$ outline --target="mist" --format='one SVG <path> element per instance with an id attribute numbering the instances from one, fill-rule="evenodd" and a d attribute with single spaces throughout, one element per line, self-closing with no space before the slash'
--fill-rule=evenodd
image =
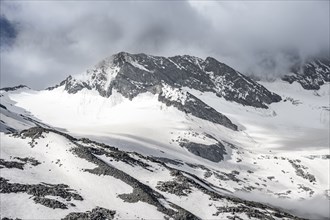
<path id="1" fill-rule="evenodd" d="M 315 195 L 309 199 L 301 200 L 297 200 L 294 202 L 291 200 L 283 198 L 276 198 L 269 195 L 264 194 L 255 192 L 251 193 L 243 192 L 235 192 L 235 195 L 243 199 L 269 204 L 275 207 L 279 207 L 292 213 L 298 216 L 309 219 L 326 219 L 330 216 L 330 212 L 329 208 L 330 206 L 330 202 L 329 198 L 326 198 L 326 195 Z"/>
<path id="2" fill-rule="evenodd" d="M 56 84 L 71 74 L 79 74 L 104 58 L 120 51 L 166 56 L 189 54 L 203 58 L 211 56 L 229 65 L 243 73 L 265 79 L 277 78 L 287 73 L 289 68 L 294 64 L 316 56 L 329 56 L 329 1 L 264 1 L 233 2 L 225 1 L 161 1 L 157 2 L 109 1 L 83 2 L 71 1 L 1 1 L 1 39 L 6 39 L 1 42 L 1 87 L 25 84 L 36 89 L 40 89 Z"/>

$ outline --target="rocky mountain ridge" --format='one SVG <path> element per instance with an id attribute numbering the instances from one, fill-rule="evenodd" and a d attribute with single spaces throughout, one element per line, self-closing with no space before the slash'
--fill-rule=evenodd
<path id="1" fill-rule="evenodd" d="M 311 90 L 319 90 L 321 85 L 323 85 L 326 83 L 330 82 L 330 59 L 328 58 L 323 58 L 319 59 L 315 58 L 317 59 L 311 59 L 304 63 L 303 65 L 299 64 L 293 66 L 291 72 L 293 73 L 290 75 L 285 75 L 282 79 L 290 83 L 296 82 L 300 84 L 304 89 Z"/>
<path id="2" fill-rule="evenodd" d="M 66 90 L 70 93 L 75 93 L 83 89 L 96 89 L 102 97 L 110 97 L 113 88 L 131 100 L 139 94 L 148 91 L 157 93 L 164 84 L 176 88 L 186 87 L 198 90 L 202 92 L 215 92 L 219 97 L 245 105 L 261 108 L 267 108 L 268 104 L 281 101 L 281 97 L 269 91 L 261 85 L 228 66 L 220 62 L 213 58 L 208 57 L 204 60 L 196 57 L 186 55 L 182 56 L 167 57 L 154 56 L 143 54 L 130 54 L 125 52 L 121 52 L 110 57 L 104 60 L 81 76 L 75 77 L 70 76 L 58 86 L 64 85 Z"/>

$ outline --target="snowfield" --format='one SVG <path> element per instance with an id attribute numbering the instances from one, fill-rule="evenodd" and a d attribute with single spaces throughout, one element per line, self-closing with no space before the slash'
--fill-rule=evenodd
<path id="1" fill-rule="evenodd" d="M 272 83 L 263 83 L 266 87 L 282 96 L 284 100 L 270 105 L 269 109 L 259 109 L 227 101 L 209 92 L 201 92 L 187 88 L 182 89 L 194 95 L 213 108 L 229 117 L 235 124 L 239 125 L 239 131 L 234 131 L 219 125 L 200 119 L 159 102 L 156 95 L 149 93 L 140 94 L 131 101 L 115 91 L 107 98 L 99 96 L 96 91 L 83 90 L 75 94 L 69 94 L 61 87 L 48 91 L 23 90 L 4 94 L 6 103 L 13 112 L 24 109 L 24 113 L 32 118 L 76 137 L 84 137 L 117 147 L 122 150 L 160 158 L 168 158 L 176 162 L 169 162 L 169 166 L 197 176 L 212 185 L 215 192 L 251 200 L 265 202 L 285 209 L 296 215 L 307 217 L 328 216 L 329 192 L 329 147 L 329 110 L 326 105 L 329 98 L 328 85 L 324 85 L 317 93 L 301 89 L 300 85 L 277 81 Z M 165 215 L 152 206 L 140 202 L 133 205 L 118 198 L 117 195 L 132 192 L 132 188 L 116 179 L 106 176 L 97 176 L 81 171 L 96 166 L 69 154 L 71 144 L 57 135 L 49 134 L 33 148 L 28 147 L 27 140 L 21 140 L 1 133 L 1 159 L 10 160 L 14 157 L 26 157 L 26 153 L 43 164 L 20 171 L 2 168 L 1 176 L 15 183 L 34 184 L 45 182 L 57 184 L 64 183 L 77 190 L 87 200 L 77 202 L 74 207 L 62 211 L 50 210 L 33 202 L 24 194 L 1 194 L 2 203 L 1 212 L 4 216 L 14 216 L 20 218 L 61 218 L 73 211 L 87 211 L 96 206 L 105 207 L 116 212 L 117 218 L 148 218 L 152 217 L 161 218 Z M 197 189 L 184 198 L 167 193 L 166 199 L 202 218 L 213 219 L 216 208 L 212 205 L 200 209 L 193 204 L 202 204 L 207 203 L 209 197 Z M 122 162 L 114 162 L 101 155 L 100 160 L 123 171 L 155 189 L 159 181 L 169 181 L 173 178 L 169 173 L 156 169 L 156 176 L 142 168 L 133 168 Z M 225 144 L 226 152 L 223 161 L 216 163 L 192 154 L 179 144 L 183 140 L 188 140 L 192 142 L 207 145 L 215 144 L 219 141 Z M 21 204 L 12 205 L 17 198 L 24 203 L 23 210 L 36 209 L 35 212 L 17 212 L 12 208 Z M 182 100 L 182 92 L 167 88 L 168 96 Z M 318 209 L 309 209 L 298 204 L 318 204 Z M 61 161 L 62 167 L 56 164 L 57 159 Z M 31 127 L 30 123 L 22 127 Z M 304 175 L 297 175 L 298 171 Z"/>
<path id="2" fill-rule="evenodd" d="M 313 85 L 308 84 L 307 76 L 288 77 L 286 81 L 263 82 L 257 83 L 226 65 L 210 57 L 204 60 L 190 56 L 160 57 L 122 52 L 107 59 L 80 75 L 70 76 L 58 85 L 45 90 L 36 91 L 23 86 L 1 89 L 0 124 L 0 172 L 1 218 L 42 219 L 262 219 L 329 219 L 330 195 L 330 151 L 329 146 L 330 120 L 330 84 L 323 79 L 328 72 L 326 68 Z M 315 86 L 319 90 L 306 90 L 302 86 Z"/>

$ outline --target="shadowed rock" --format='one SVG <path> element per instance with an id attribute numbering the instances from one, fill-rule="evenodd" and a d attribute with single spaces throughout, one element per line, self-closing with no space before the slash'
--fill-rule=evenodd
<path id="1" fill-rule="evenodd" d="M 100 207 L 96 207 L 90 211 L 84 212 L 76 212 L 70 213 L 61 220 L 78 220 L 76 219 L 83 220 L 109 220 L 113 219 L 115 214 L 116 214 L 116 211 L 112 210 L 110 210 Z"/>
<path id="2" fill-rule="evenodd" d="M 224 159 L 224 155 L 227 154 L 224 146 L 219 142 L 217 144 L 207 145 L 191 142 L 182 142 L 181 141 L 180 146 L 185 148 L 190 152 L 205 159 L 209 160 L 213 162 L 219 162 L 223 160 Z"/>

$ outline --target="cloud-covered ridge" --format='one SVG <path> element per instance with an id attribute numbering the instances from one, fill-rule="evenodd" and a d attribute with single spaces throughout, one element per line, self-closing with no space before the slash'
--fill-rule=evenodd
<path id="1" fill-rule="evenodd" d="M 70 74 L 80 73 L 103 58 L 120 51 L 168 56 L 180 54 L 189 54 L 203 57 L 212 56 L 230 65 L 244 73 L 257 75 L 266 78 L 285 74 L 289 66 L 308 57 L 323 54 L 329 56 L 329 1 L 279 2 L 200 2 L 179 1 L 171 2 L 129 2 L 105 1 L 92 2 L 21 1 L 17 2 L 1 2 L 1 15 L 7 19 L 10 24 L 18 24 L 19 28 L 15 40 L 8 49 L 1 51 L 1 86 L 6 86 L 24 83 L 36 88 L 43 88 L 61 80 Z"/>

